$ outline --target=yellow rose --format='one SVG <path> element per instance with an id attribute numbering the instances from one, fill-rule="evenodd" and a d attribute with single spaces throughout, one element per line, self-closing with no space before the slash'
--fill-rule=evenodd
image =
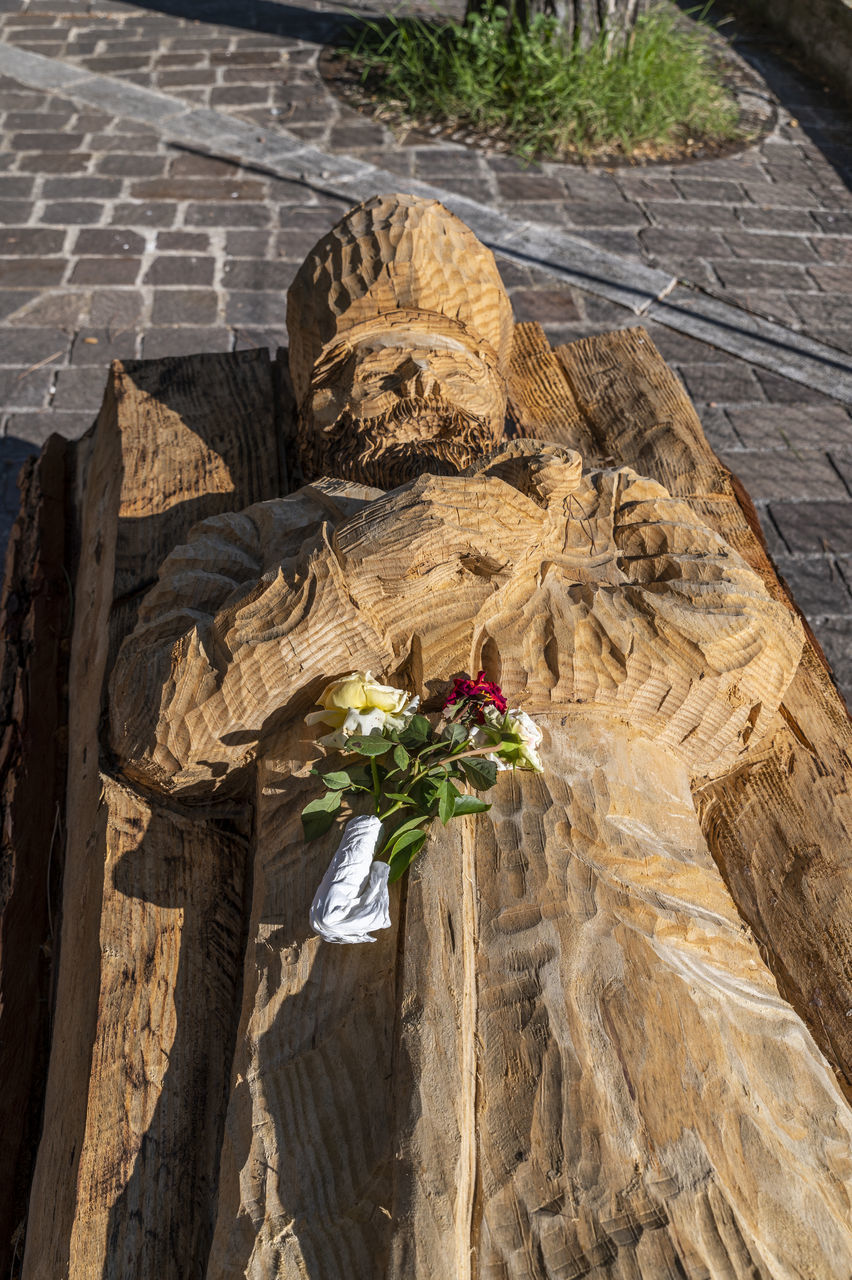
<path id="1" fill-rule="evenodd" d="M 370 672 L 355 672 L 328 685 L 319 698 L 319 705 L 326 711 L 347 710 L 363 711 L 375 708 L 393 714 L 399 713 L 408 701 L 408 695 L 403 691 L 374 681 Z"/>
<path id="2" fill-rule="evenodd" d="M 402 728 L 416 709 L 417 701 L 404 691 L 374 681 L 370 672 L 355 672 L 331 683 L 323 691 L 318 700 L 321 710 L 309 713 L 304 719 L 309 726 L 320 724 L 336 731 L 318 740 L 330 749 L 342 749 L 347 737 L 355 733 L 369 734 L 373 729 Z"/>

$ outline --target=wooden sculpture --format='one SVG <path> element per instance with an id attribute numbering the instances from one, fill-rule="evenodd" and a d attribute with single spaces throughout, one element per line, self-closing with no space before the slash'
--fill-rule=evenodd
<path id="1" fill-rule="evenodd" d="M 100 423 L 79 466 L 86 479 L 71 665 L 72 717 L 62 954 L 44 1128 L 30 1203 L 24 1279 L 183 1280 L 183 1276 L 381 1280 L 660 1280 L 667 1276 L 829 1280 L 852 1274 L 852 1112 L 832 1070 L 850 1078 L 842 769 L 822 763 L 849 742 L 848 726 L 817 693 L 819 670 L 793 611 L 753 570 L 765 563 L 683 394 L 641 331 L 578 345 L 570 385 L 532 325 L 508 342 L 509 311 L 489 257 L 439 205 L 389 196 L 356 208 L 310 256 L 290 297 L 291 367 L 299 407 L 297 459 L 309 477 L 347 424 L 345 466 L 277 498 L 274 429 L 244 352 L 230 358 L 215 413 L 197 409 L 209 366 L 116 369 Z M 394 924 L 373 947 L 331 947 L 309 933 L 308 908 L 338 836 L 305 845 L 299 818 L 319 752 L 302 719 L 327 680 L 359 667 L 434 699 L 457 673 L 484 668 L 543 729 L 544 775 L 501 775 L 490 813 L 437 829 L 392 903 Z M 565 445 L 501 439 L 506 388 L 522 366 L 509 398 L 520 430 L 641 461 L 691 501 L 624 466 L 587 466 Z M 143 467 L 153 434 L 184 461 L 185 513 Z M 361 393 L 378 359 L 398 404 L 414 403 L 419 443 L 404 439 L 405 412 Z M 427 227 L 446 283 L 433 286 L 417 228 Z M 824 849 L 810 849 L 806 807 L 820 802 Z M 409 332 L 426 384 L 404 387 Z M 477 432 L 452 449 L 451 423 L 476 418 Z M 450 245 L 462 243 L 473 270 L 453 276 Z M 107 730 L 98 744 L 101 682 L 108 681 Z M 636 389 L 628 414 L 616 383 L 621 370 Z M 754 938 L 771 911 L 784 927 Z M 454 378 L 479 360 L 471 385 Z M 724 527 L 747 561 L 711 525 Z"/>
<path id="2" fill-rule="evenodd" d="M 389 487 L 429 470 L 436 475 L 456 473 L 495 444 L 503 435 L 506 400 L 505 380 L 512 346 L 512 311 L 493 258 L 468 228 L 437 202 L 400 195 L 374 198 L 356 207 L 315 246 L 300 269 L 288 295 L 287 320 L 290 339 L 290 369 L 299 412 L 297 455 L 305 480 L 331 474 Z"/>

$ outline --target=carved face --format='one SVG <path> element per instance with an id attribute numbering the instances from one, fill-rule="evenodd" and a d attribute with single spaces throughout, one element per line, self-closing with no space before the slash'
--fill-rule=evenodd
<path id="1" fill-rule="evenodd" d="M 505 412 L 505 389 L 492 360 L 452 335 L 409 327 L 396 327 L 335 344 L 318 360 L 302 415 L 301 464 L 307 480 L 324 472 L 389 488 L 425 471 L 450 475 L 468 466 L 473 458 L 491 449 L 502 436 Z"/>

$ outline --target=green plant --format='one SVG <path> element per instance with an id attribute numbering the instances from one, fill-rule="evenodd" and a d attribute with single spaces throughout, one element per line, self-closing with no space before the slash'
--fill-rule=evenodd
<path id="1" fill-rule="evenodd" d="M 464 23 L 392 18 L 365 24 L 351 51 L 372 94 L 419 120 L 448 120 L 480 131 L 499 132 L 521 155 L 574 153 L 581 158 L 602 153 L 666 152 L 689 140 L 720 141 L 737 137 L 738 110 L 720 82 L 704 28 L 684 29 L 672 12 L 659 6 L 640 18 L 629 39 L 618 48 L 606 34 L 588 49 L 566 42 L 555 19 L 540 14 L 526 27 L 509 19 L 506 8 L 494 2 L 482 12 L 469 15 Z"/>

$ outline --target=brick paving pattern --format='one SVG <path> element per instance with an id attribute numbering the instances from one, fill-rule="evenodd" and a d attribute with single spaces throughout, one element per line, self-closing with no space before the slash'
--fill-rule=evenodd
<path id="1" fill-rule="evenodd" d="M 852 352 L 852 120 L 825 93 L 757 44 L 742 48 L 762 73 L 779 122 L 766 140 L 738 156 L 674 166 L 586 170 L 552 163 L 526 169 L 513 158 L 413 136 L 402 139 L 338 101 L 316 71 L 321 47 L 341 15 L 265 0 L 161 1 L 159 9 L 184 10 L 202 21 L 128 4 L 51 0 L 0 0 L 0 41 L 248 120 L 269 138 L 282 128 L 328 151 L 357 156 L 407 178 L 418 178 L 529 220 L 565 228 L 606 249 L 676 273 L 685 281 L 846 352 Z M 0 532 L 5 536 L 16 506 L 12 481 L 21 460 L 55 430 L 72 437 L 88 428 L 99 405 L 106 366 L 112 357 L 150 357 L 284 342 L 285 291 L 306 251 L 345 207 L 322 191 L 166 144 L 151 128 L 0 77 L 0 481 Z M 711 443 L 743 480 L 757 504 L 775 560 L 825 648 L 842 688 L 852 694 L 852 425 L 848 408 L 835 400 L 660 326 L 647 326 L 695 401 Z M 501 263 L 518 319 L 540 319 L 554 342 L 637 323 L 626 309 L 514 263 Z"/>

